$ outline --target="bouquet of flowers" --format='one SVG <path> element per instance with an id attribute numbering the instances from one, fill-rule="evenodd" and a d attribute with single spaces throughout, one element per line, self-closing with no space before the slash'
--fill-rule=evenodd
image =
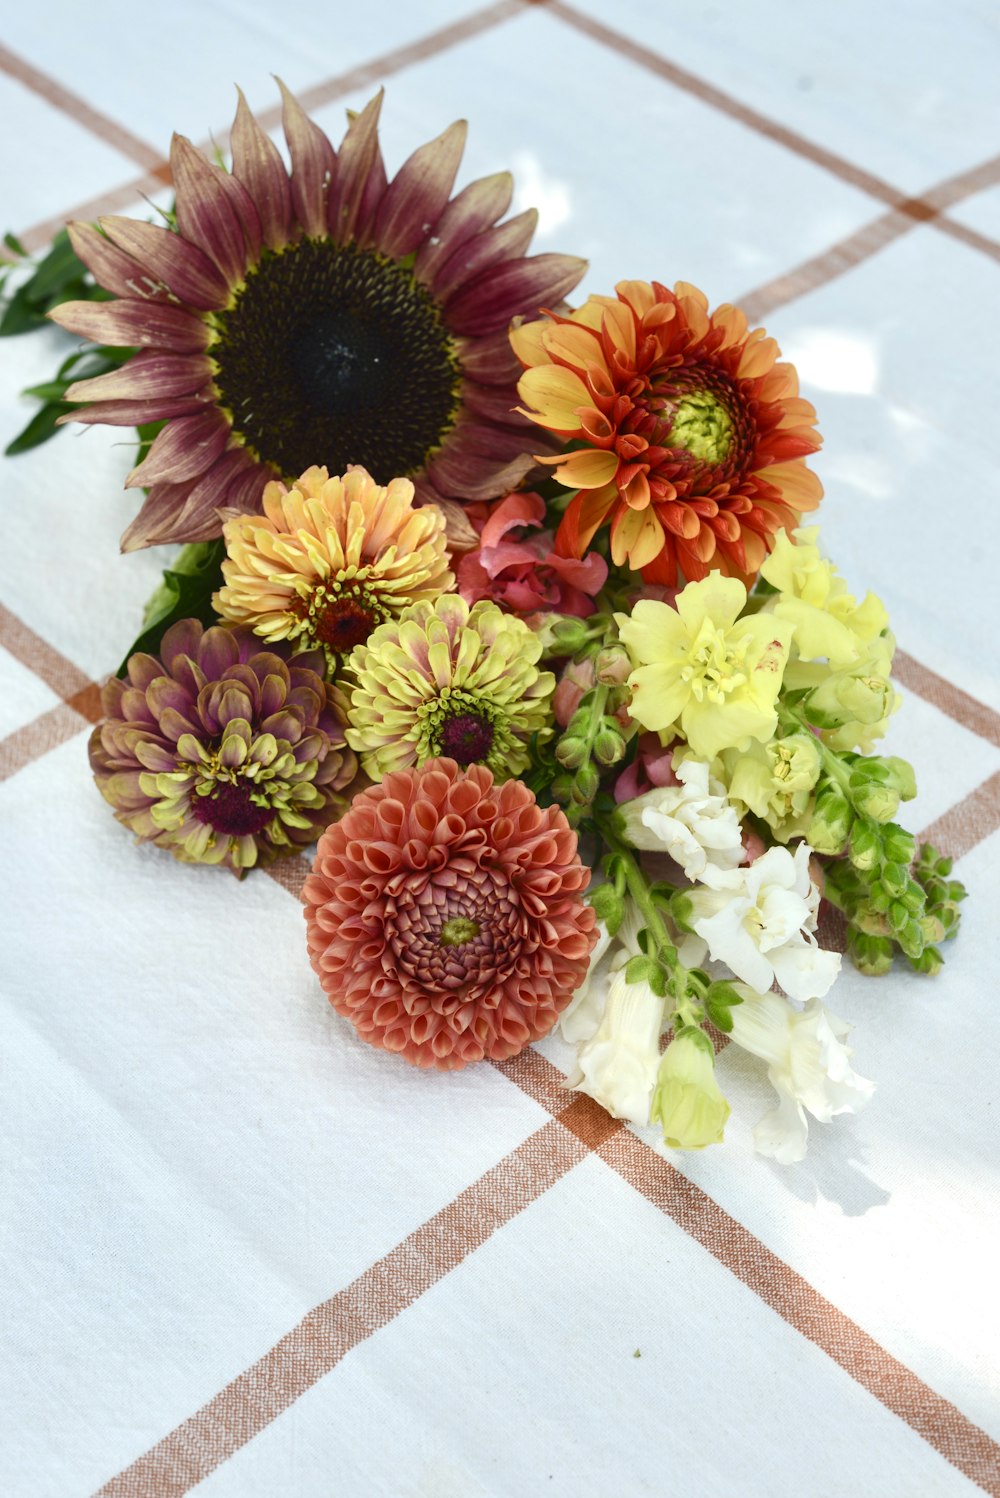
<path id="1" fill-rule="evenodd" d="M 779 1103 L 756 1127 L 757 1148 L 783 1162 L 803 1157 L 808 1124 L 864 1104 L 873 1086 L 852 1069 L 845 1025 L 824 1007 L 842 958 L 816 941 L 821 899 L 839 910 L 846 952 L 863 974 L 885 974 L 899 956 L 924 975 L 938 971 L 964 895 L 946 860 L 895 822 L 916 788 L 910 764 L 876 749 L 899 700 L 891 682 L 894 640 L 878 597 L 855 598 L 804 520 L 823 492 L 807 461 L 820 445 L 813 411 L 774 341 L 728 304 L 714 309 L 692 284 L 633 280 L 569 306 L 586 264 L 563 254 L 526 255 L 536 215 L 506 218 L 512 182 L 502 173 L 453 192 L 466 127 L 456 123 L 387 177 L 377 135 L 379 96 L 351 120 L 338 150 L 283 89 L 289 168 L 239 96 L 229 170 L 175 136 L 171 156 L 176 202 L 163 225 L 116 217 L 75 225 L 7 305 L 7 332 L 48 316 L 92 346 L 69 357 L 19 446 L 43 439 L 63 420 L 138 428 L 140 451 L 126 484 L 146 491 L 122 548 L 179 544 L 119 675 L 107 682 L 89 756 L 99 790 L 127 829 L 186 863 L 220 865 L 240 875 L 318 844 L 304 895 L 309 956 L 327 998 L 364 1039 L 417 1066 L 450 1069 L 510 1057 L 557 1026 L 578 1051 L 567 1086 L 588 1093 L 618 1118 L 661 1125 L 667 1146 L 696 1149 L 722 1140 L 729 1109 L 713 1074 L 724 1035 L 765 1062 Z"/>

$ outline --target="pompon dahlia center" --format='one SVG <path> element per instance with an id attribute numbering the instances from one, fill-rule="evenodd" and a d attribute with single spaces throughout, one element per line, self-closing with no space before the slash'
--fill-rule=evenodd
<path id="1" fill-rule="evenodd" d="M 259 458 L 291 478 L 317 462 L 337 473 L 351 464 L 364 466 L 379 484 L 418 471 L 451 429 L 458 409 L 460 377 L 455 345 L 430 294 L 406 266 L 376 252 L 323 239 L 306 238 L 279 253 L 265 252 L 237 291 L 232 306 L 216 315 L 216 341 L 209 352 L 219 368 L 215 378 L 221 406 L 231 413 L 234 429 Z"/>

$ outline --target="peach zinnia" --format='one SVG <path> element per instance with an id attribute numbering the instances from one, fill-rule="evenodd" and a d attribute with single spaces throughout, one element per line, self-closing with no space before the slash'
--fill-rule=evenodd
<path id="1" fill-rule="evenodd" d="M 557 550 L 581 558 L 598 529 L 609 519 L 612 560 L 643 572 L 646 581 L 675 586 L 679 579 L 702 580 L 710 569 L 749 580 L 761 566 L 779 530 L 797 526 L 801 512 L 817 507 L 823 488 L 803 460 L 820 446 L 813 406 L 799 398 L 795 367 L 778 361 L 779 346 L 760 329 L 748 330 L 746 315 L 726 304 L 710 314 L 705 296 L 693 286 L 679 281 L 672 292 L 658 282 L 624 281 L 617 286 L 617 299 L 595 295 L 567 318 L 553 314 L 515 329 L 510 338 L 525 371 L 517 387 L 532 419 L 573 446 L 556 459 L 539 453 L 538 460 L 556 465 L 555 478 L 578 492 L 569 504 L 557 534 Z"/>
<path id="2" fill-rule="evenodd" d="M 303 649 L 323 648 L 331 669 L 386 620 L 399 617 L 408 606 L 422 600 L 432 601 L 453 587 L 455 579 L 449 568 L 443 517 L 437 507 L 414 508 L 412 482 L 396 478 L 383 488 L 360 466 L 341 477 L 330 476 L 325 468 L 311 467 L 289 488 L 276 480 L 263 492 L 263 516 L 229 515 L 223 529 L 228 555 L 222 566 L 225 583 L 212 602 L 224 620 L 249 626 L 267 641 L 290 639 Z"/>
<path id="3" fill-rule="evenodd" d="M 516 780 L 498 786 L 484 765 L 461 769 L 453 759 L 439 759 L 393 774 L 356 796 L 346 816 L 325 831 L 303 891 L 311 962 L 333 1007 L 352 1022 L 362 1040 L 396 1053 L 416 1066 L 453 1070 L 482 1059 L 504 1060 L 547 1033 L 586 975 L 595 938 L 595 911 L 581 898 L 591 875 L 578 857 L 577 840 L 561 809 L 540 807 L 528 787 Z"/>

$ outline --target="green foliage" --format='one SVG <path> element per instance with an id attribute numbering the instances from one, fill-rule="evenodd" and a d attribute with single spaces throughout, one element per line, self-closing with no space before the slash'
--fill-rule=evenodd
<path id="1" fill-rule="evenodd" d="M 54 238 L 48 253 L 37 264 L 32 275 L 10 297 L 5 299 L 0 317 L 0 336 L 14 336 L 46 326 L 46 314 L 61 303 L 70 300 L 107 301 L 111 295 L 96 285 L 74 251 L 65 229 Z M 27 258 L 23 248 L 13 235 L 8 234 L 3 237 L 7 248 L 20 258 Z"/>
<path id="2" fill-rule="evenodd" d="M 212 606 L 212 594 L 222 586 L 223 580 L 221 565 L 226 553 L 222 539 L 187 545 L 170 569 L 165 570 L 162 583 L 147 604 L 143 629 L 128 651 L 117 674 L 121 677 L 126 673 L 129 656 L 138 652 L 157 654 L 164 633 L 171 625 L 183 619 L 196 618 L 206 625 L 215 624 L 216 616 Z"/>
<path id="3" fill-rule="evenodd" d="M 950 878 L 951 861 L 942 857 L 928 844 L 924 844 L 914 862 L 914 837 L 897 825 L 859 816 L 852 831 L 848 858 L 827 865 L 825 895 L 848 916 L 848 952 L 855 965 L 866 975 L 879 976 L 890 970 L 897 947 L 917 971 L 934 975 L 944 962 L 935 944 L 955 937 L 960 919 L 959 903 L 965 898 L 965 888 Z"/>

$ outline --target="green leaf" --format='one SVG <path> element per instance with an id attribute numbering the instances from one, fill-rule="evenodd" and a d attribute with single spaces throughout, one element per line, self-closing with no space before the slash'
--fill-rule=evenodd
<path id="1" fill-rule="evenodd" d="M 631 958 L 625 967 L 624 974 L 627 983 L 647 982 L 651 987 L 655 978 L 661 977 L 658 966 L 653 958 L 643 955 L 638 955 Z"/>
<path id="2" fill-rule="evenodd" d="M 130 656 L 138 652 L 157 654 L 164 634 L 171 625 L 183 619 L 196 618 L 206 625 L 215 624 L 216 616 L 212 606 L 212 596 L 223 584 L 221 564 L 225 556 L 225 543 L 220 539 L 186 546 L 172 568 L 164 571 L 162 583 L 147 605 L 143 629 L 130 648 L 117 673 L 120 678 L 125 674 Z"/>
<path id="3" fill-rule="evenodd" d="M 61 400 L 48 403 L 39 410 L 18 435 L 5 447 L 5 455 L 14 456 L 40 445 L 54 436 L 57 430 L 56 423 L 60 416 L 74 410 L 72 405 Z"/>
<path id="4" fill-rule="evenodd" d="M 7 248 L 11 250 L 14 254 L 22 258 L 27 257 L 27 251 L 20 241 L 12 232 L 8 231 L 3 235 L 3 242 Z"/>
<path id="5" fill-rule="evenodd" d="M 36 307 L 28 296 L 28 283 L 19 288 L 7 304 L 0 319 L 0 337 L 19 335 L 46 325 L 46 318 Z"/>
<path id="6" fill-rule="evenodd" d="M 732 1007 L 743 1002 L 742 997 L 732 984 L 720 981 L 711 984 L 704 996 L 704 1004 L 707 1017 L 719 1030 L 725 1033 L 731 1032 L 733 1023 L 730 1011 Z"/>

